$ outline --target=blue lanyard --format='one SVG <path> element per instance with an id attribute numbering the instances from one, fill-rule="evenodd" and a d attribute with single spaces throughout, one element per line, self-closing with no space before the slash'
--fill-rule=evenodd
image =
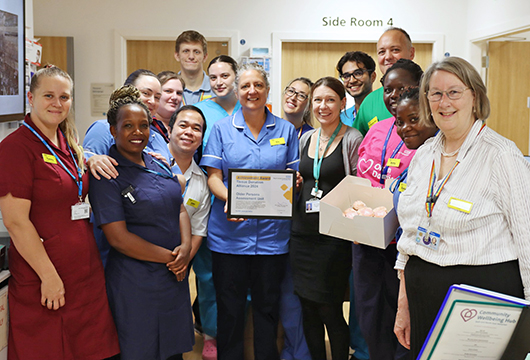
<path id="1" fill-rule="evenodd" d="M 313 174 L 315 181 L 315 190 L 318 191 L 318 185 L 321 167 L 324 156 L 327 151 L 333 142 L 340 130 L 342 126 L 342 122 L 340 121 L 328 142 L 326 147 L 323 153 L 321 158 L 319 160 L 319 146 L 320 140 L 321 128 L 319 128 L 316 143 L 315 154 L 313 168 Z"/>
<path id="2" fill-rule="evenodd" d="M 389 140 L 394 127 L 393 123 L 392 126 L 388 132 L 388 133 L 385 140 L 382 152 L 381 163 L 381 171 L 380 184 L 384 185 L 385 184 L 386 174 L 388 171 L 388 166 L 385 166 L 384 162 L 385 160 L 386 151 Z M 398 152 L 404 143 L 402 139 L 401 141 L 391 154 L 390 158 L 394 158 L 394 157 Z"/>
<path id="3" fill-rule="evenodd" d="M 166 166 L 162 163 L 153 158 L 152 160 L 167 172 L 169 174 L 166 174 L 149 169 L 146 167 L 142 167 L 143 170 L 150 173 L 167 178 L 173 178 L 173 174 L 171 170 Z"/>
<path id="4" fill-rule="evenodd" d="M 183 200 L 185 196 L 188 188 L 189 182 L 191 178 L 186 181 L 184 193 L 182 195 Z"/>
<path id="5" fill-rule="evenodd" d="M 70 176 L 78 186 L 78 193 L 79 201 L 82 201 L 82 175 L 81 168 L 79 167 L 77 162 L 68 143 L 66 142 L 68 149 L 76 167 L 79 180 L 71 173 L 48 143 L 28 124 L 24 120 L 23 125 L 33 132 L 33 133 L 47 148 L 60 164 L 63 168 Z"/>
<path id="6" fill-rule="evenodd" d="M 408 170 L 408 166 L 400 175 L 399 177 L 394 180 L 391 184 L 389 189 L 393 194 L 398 188 L 399 190 L 399 186 L 404 180 L 407 176 Z"/>

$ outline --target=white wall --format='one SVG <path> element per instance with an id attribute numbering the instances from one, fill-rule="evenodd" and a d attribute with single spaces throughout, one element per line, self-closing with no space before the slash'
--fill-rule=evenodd
<path id="1" fill-rule="evenodd" d="M 441 37 L 443 50 L 441 54 L 448 52 L 452 55 L 467 57 L 469 53 L 468 32 L 475 31 L 475 27 L 467 25 L 471 20 L 481 25 L 479 10 L 483 10 L 483 2 L 495 4 L 495 9 L 486 13 L 483 17 L 491 21 L 507 1 L 520 9 L 522 3 L 528 9 L 528 0 L 471 0 L 467 1 L 449 0 L 442 2 L 438 0 L 400 0 L 351 1 L 337 0 L 320 1 L 310 0 L 272 0 L 260 2 L 206 0 L 200 1 L 166 0 L 135 1 L 131 0 L 100 0 L 82 1 L 60 0 L 33 0 L 35 34 L 46 36 L 73 36 L 75 53 L 75 95 L 77 123 L 81 136 L 96 118 L 90 117 L 90 82 L 115 82 L 115 32 L 138 34 L 144 32 L 149 35 L 158 34 L 161 39 L 174 39 L 182 30 L 195 29 L 210 37 L 217 33 L 235 32 L 247 44 L 234 46 L 234 51 L 231 55 L 237 58 L 248 51 L 250 47 L 272 47 L 272 33 L 316 33 L 318 41 L 327 40 L 376 41 L 386 27 L 387 19 L 392 18 L 395 26 L 404 27 L 415 38 Z M 385 25 L 381 27 L 324 27 L 321 20 L 325 16 L 346 18 L 348 23 L 351 17 L 368 20 L 382 19 Z M 502 12 L 506 22 L 518 17 L 519 9 Z M 283 85 L 274 80 L 272 91 L 279 89 Z"/>

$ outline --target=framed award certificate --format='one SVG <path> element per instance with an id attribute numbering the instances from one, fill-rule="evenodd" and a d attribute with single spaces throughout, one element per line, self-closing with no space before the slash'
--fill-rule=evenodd
<path id="1" fill-rule="evenodd" d="M 269 170 L 247 169 L 229 169 L 228 184 L 228 201 L 227 218 L 257 218 L 280 219 L 291 219 L 293 214 L 294 206 L 294 191 L 296 184 L 296 172 L 293 170 Z"/>

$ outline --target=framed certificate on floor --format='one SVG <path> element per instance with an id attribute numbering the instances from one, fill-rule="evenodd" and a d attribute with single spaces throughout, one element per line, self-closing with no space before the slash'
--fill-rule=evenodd
<path id="1" fill-rule="evenodd" d="M 293 170 L 270 170 L 248 169 L 229 169 L 228 184 L 228 197 L 227 218 L 256 218 L 279 219 L 291 219 L 293 214 L 294 206 L 294 191 L 296 184 L 296 172 Z"/>

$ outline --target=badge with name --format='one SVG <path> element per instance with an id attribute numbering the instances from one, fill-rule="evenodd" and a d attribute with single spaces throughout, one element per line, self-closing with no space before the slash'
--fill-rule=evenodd
<path id="1" fill-rule="evenodd" d="M 282 137 L 280 138 L 270 139 L 270 142 L 271 146 L 282 145 L 286 144 L 285 143 L 285 139 Z"/>
<path id="2" fill-rule="evenodd" d="M 129 185 L 128 187 L 121 191 L 121 195 L 126 198 L 128 198 L 131 203 L 134 204 L 136 203 L 136 199 L 134 198 L 133 193 L 135 190 L 132 185 Z"/>
<path id="3" fill-rule="evenodd" d="M 368 125 L 370 129 L 374 124 L 378 122 L 377 116 L 375 117 L 368 122 Z"/>
<path id="4" fill-rule="evenodd" d="M 306 202 L 306 213 L 318 213 L 320 209 L 320 200 L 314 198 L 307 201 Z"/>
<path id="5" fill-rule="evenodd" d="M 198 207 L 200 204 L 200 202 L 191 198 L 189 198 L 186 203 L 186 205 L 192 206 L 194 208 L 198 208 Z"/>
<path id="6" fill-rule="evenodd" d="M 403 182 L 401 182 L 399 186 L 399 192 L 402 192 L 406 190 L 407 186 L 407 184 Z"/>
<path id="7" fill-rule="evenodd" d="M 401 159 L 391 158 L 389 158 L 387 164 L 388 167 L 399 167 Z"/>
<path id="8" fill-rule="evenodd" d="M 77 203 L 71 207 L 71 219 L 73 220 L 88 219 L 90 216 L 90 205 L 86 203 Z"/>
<path id="9" fill-rule="evenodd" d="M 42 153 L 43 160 L 47 163 L 53 164 L 57 164 L 57 160 L 56 157 L 50 154 L 48 154 Z"/>
<path id="10" fill-rule="evenodd" d="M 467 213 L 469 214 L 473 206 L 473 203 L 463 200 L 452 197 L 451 196 L 448 203 L 448 207 L 462 212 Z"/>
<path id="11" fill-rule="evenodd" d="M 422 227 L 418 227 L 416 238 L 416 243 L 431 249 L 434 250 L 438 250 L 438 246 L 441 238 L 439 234 L 433 231 L 430 231 L 430 232 L 426 229 Z"/>

